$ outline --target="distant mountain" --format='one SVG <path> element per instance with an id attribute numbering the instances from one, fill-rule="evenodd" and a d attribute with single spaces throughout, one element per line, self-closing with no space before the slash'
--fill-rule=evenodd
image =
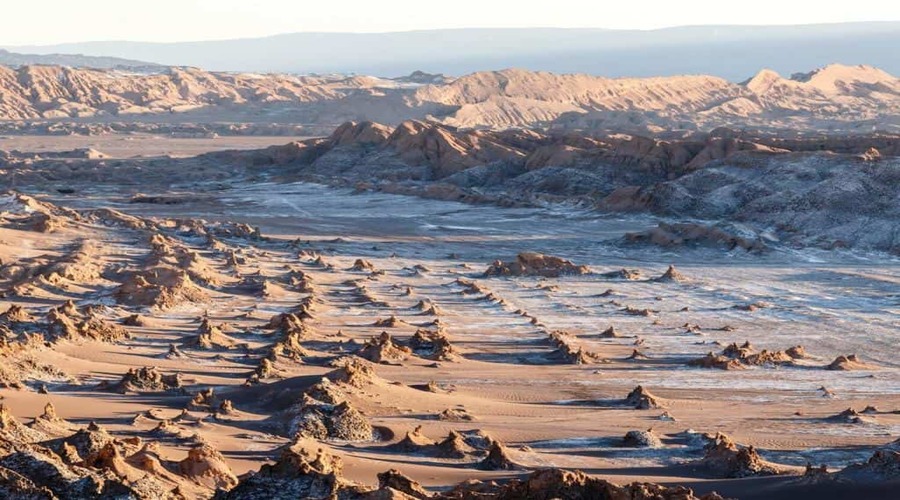
<path id="1" fill-rule="evenodd" d="M 896 130 L 900 125 L 900 79 L 880 69 L 869 66 L 832 65 L 786 79 L 770 69 L 759 71 L 754 77 L 738 85 L 717 77 L 702 75 L 614 79 L 598 77 L 509 70 L 472 73 L 447 84 L 426 86 L 417 90 L 414 102 L 444 105 L 453 110 L 442 117 L 442 123 L 464 128 L 488 127 L 501 128 L 532 126 L 613 131 L 618 130 L 640 130 L 654 133 L 675 129 L 694 129 L 709 130 L 718 126 L 749 127 L 764 129 L 827 129 Z"/>
<path id="2" fill-rule="evenodd" d="M 161 68 L 158 64 L 114 57 L 98 56 L 89 56 L 78 54 L 33 54 L 17 53 L 6 50 L 0 48 L 0 65 L 15 67 L 34 65 L 52 65 L 79 68 L 112 69 L 143 69 L 147 70 Z"/>
<path id="3" fill-rule="evenodd" d="M 900 43 L 900 22 L 871 22 L 791 26 L 696 26 L 649 30 L 559 29 L 461 29 L 369 34 L 329 33 L 296 33 L 260 38 L 180 43 L 94 42 L 44 46 L 17 47 L 13 50 L 32 53 L 77 53 L 95 56 L 112 56 L 176 66 L 194 66 L 209 70 L 296 73 L 352 73 L 386 76 L 406 75 L 416 70 L 457 76 L 481 70 L 512 67 L 560 73 L 583 73 L 608 77 L 707 74 L 738 82 L 765 66 L 785 75 L 832 63 L 873 65 L 900 75 L 900 61 L 895 52 Z"/>
<path id="4" fill-rule="evenodd" d="M 420 73 L 396 79 L 361 76 L 308 76 L 210 72 L 193 68 L 169 68 L 149 74 L 43 66 L 28 66 L 12 69 L 0 66 L 0 119 L 18 120 L 89 118 L 95 120 L 133 120 L 135 115 L 167 115 L 166 120 L 178 120 L 172 114 L 201 114 L 204 120 L 231 122 L 256 121 L 291 123 L 327 128 L 349 121 L 375 121 L 393 125 L 408 120 L 429 120 L 456 127 L 504 129 L 522 127 L 663 134 L 672 131 L 710 130 L 720 126 L 817 131 L 896 131 L 900 128 L 900 79 L 876 67 L 835 65 L 786 78 L 767 68 L 741 83 L 733 83 L 719 77 L 702 75 L 641 78 L 612 78 L 520 70 L 482 71 L 454 79 Z"/>
<path id="5" fill-rule="evenodd" d="M 294 105 L 342 100 L 358 89 L 369 89 L 378 84 L 399 85 L 392 81 L 361 77 L 334 77 L 324 78 L 277 75 L 260 76 L 254 74 L 212 73 L 192 68 L 167 68 L 155 73 L 126 73 L 109 70 L 83 69 L 54 66 L 23 66 L 16 69 L 0 66 L 0 119 L 18 120 L 136 116 L 142 114 L 180 113 L 206 107 L 229 106 L 235 107 L 284 103 Z"/>

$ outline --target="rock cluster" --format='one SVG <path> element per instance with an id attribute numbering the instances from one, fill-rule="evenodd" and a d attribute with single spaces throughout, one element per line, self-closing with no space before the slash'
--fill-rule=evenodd
<path id="1" fill-rule="evenodd" d="M 344 441 L 372 441 L 375 436 L 374 430 L 367 418 L 346 401 L 335 405 L 309 399 L 304 402 L 291 422 L 289 433 L 296 438 L 307 438 L 320 440 L 333 439 Z"/>
<path id="2" fill-rule="evenodd" d="M 724 478 L 736 478 L 752 476 L 762 476 L 782 474 L 786 472 L 784 468 L 763 460 L 753 446 L 745 447 L 738 446 L 726 435 L 719 433 L 713 439 L 707 447 L 705 456 L 697 464 Z"/>
<path id="3" fill-rule="evenodd" d="M 590 273 L 590 269 L 586 266 L 575 265 L 570 261 L 558 257 L 531 252 L 523 252 L 518 255 L 515 261 L 511 262 L 496 261 L 484 273 L 485 277 L 502 276 L 528 276 L 557 277 L 571 275 L 581 275 Z"/>
<path id="4" fill-rule="evenodd" d="M 122 498 L 171 499 L 184 497 L 178 491 L 189 491 L 196 496 L 211 495 L 216 488 L 229 489 L 239 482 L 220 453 L 208 444 L 198 443 L 181 462 L 171 462 L 161 458 L 157 442 L 144 443 L 141 438 L 118 438 L 94 424 L 81 428 L 58 417 L 52 405 L 48 404 L 43 414 L 27 427 L 12 417 L 6 409 L 0 406 L 0 496 L 6 498 L 43 499 L 51 500 L 59 498 L 82 500 L 94 498 Z"/>
<path id="5" fill-rule="evenodd" d="M 395 363 L 404 360 L 409 357 L 412 353 L 411 349 L 395 342 L 390 334 L 383 332 L 380 336 L 372 338 L 363 345 L 356 354 L 359 357 L 375 363 Z"/>
<path id="6" fill-rule="evenodd" d="M 416 355 L 420 357 L 437 361 L 451 361 L 456 359 L 457 355 L 448 337 L 439 331 L 423 330 L 419 328 L 411 338 L 409 342 L 409 346 Z"/>
<path id="7" fill-rule="evenodd" d="M 761 252 L 769 248 L 760 236 L 753 234 L 741 234 L 732 228 L 725 228 L 716 226 L 693 223 L 678 223 L 674 224 L 660 223 L 657 227 L 642 232 L 628 233 L 624 236 L 625 240 L 630 243 L 647 243 L 667 248 L 689 246 L 713 246 L 730 250 L 738 248 L 751 252 Z"/>
<path id="8" fill-rule="evenodd" d="M 900 479 L 900 451 L 886 449 L 884 450 L 877 450 L 866 462 L 853 464 L 850 465 L 833 475 L 838 481 L 871 482 L 895 481 Z"/>
<path id="9" fill-rule="evenodd" d="M 284 450 L 275 464 L 262 466 L 258 471 L 241 480 L 236 487 L 227 492 L 221 493 L 217 498 L 221 500 L 289 499 L 310 498 L 362 498 L 362 494 L 365 490 L 344 479 L 342 475 L 343 465 L 342 460 L 321 450 L 315 454 L 310 453 L 305 449 L 293 449 L 289 448 Z"/>
<path id="10" fill-rule="evenodd" d="M 602 360 L 601 356 L 595 353 L 587 351 L 583 347 L 574 345 L 571 337 L 564 332 L 554 331 L 548 335 L 550 342 L 556 347 L 551 356 L 554 359 L 558 359 L 570 364 L 591 364 L 596 363 Z"/>
<path id="11" fill-rule="evenodd" d="M 110 389 L 123 393 L 160 392 L 181 389 L 183 384 L 179 373 L 165 375 L 155 367 L 144 367 L 142 368 L 133 368 L 126 372 L 118 383 L 110 386 Z"/>
<path id="12" fill-rule="evenodd" d="M 92 340 L 106 342 L 117 342 L 131 337 L 129 332 L 120 326 L 106 320 L 90 311 L 78 309 L 73 302 L 69 301 L 62 306 L 49 310 L 46 319 L 48 323 L 47 332 L 48 340 Z"/>
<path id="13" fill-rule="evenodd" d="M 361 388 L 376 381 L 377 377 L 372 367 L 366 362 L 358 358 L 352 358 L 347 360 L 339 367 L 325 376 L 327 379 L 333 382 L 345 384 L 352 387 Z"/>
<path id="14" fill-rule="evenodd" d="M 162 309 L 170 308 L 182 302 L 201 303 L 209 300 L 209 295 L 193 281 L 185 270 L 159 266 L 151 269 L 134 272 L 127 275 L 115 292 L 116 300 L 121 304 L 133 306 L 150 306 Z"/>
<path id="15" fill-rule="evenodd" d="M 748 341 L 741 345 L 734 343 L 726 347 L 721 354 L 709 353 L 704 357 L 688 362 L 688 366 L 707 368 L 713 368 L 726 370 L 743 368 L 747 366 L 774 366 L 794 364 L 798 360 L 807 357 L 805 351 L 802 346 L 795 346 L 783 351 L 773 351 L 763 350 L 757 352 Z"/>

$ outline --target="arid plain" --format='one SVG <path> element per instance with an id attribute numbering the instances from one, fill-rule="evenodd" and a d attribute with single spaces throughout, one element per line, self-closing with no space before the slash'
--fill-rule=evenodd
<path id="1" fill-rule="evenodd" d="M 31 498 L 691 498 L 717 493 L 729 498 L 886 497 L 897 484 L 900 441 L 900 362 L 897 357 L 900 269 L 890 218 L 899 197 L 874 186 L 898 172 L 896 135 L 852 131 L 826 136 L 743 131 L 664 139 L 568 132 L 563 137 L 528 131 L 470 131 L 432 122 L 405 122 L 395 127 L 349 123 L 320 139 L 303 139 L 303 127 L 281 129 L 277 136 L 210 133 L 202 137 L 148 131 L 72 133 L 60 139 L 14 131 L 0 139 L 5 193 L 0 200 L 0 493 Z M 846 68 L 831 68 L 828 77 L 874 88 L 865 78 L 884 78 L 874 96 L 896 107 L 896 79 L 864 67 L 849 81 Z M 762 224 L 774 209 L 739 197 L 752 188 L 755 198 L 794 196 L 777 224 Z M 454 115 L 453 125 L 478 118 L 504 129 L 510 115 Z M 771 194 L 749 173 L 771 168 Z M 853 182 L 841 184 L 822 172 L 851 171 Z M 831 207 L 853 204 L 848 220 L 834 218 Z M 441 87 L 429 85 L 416 92 L 441 95 Z"/>

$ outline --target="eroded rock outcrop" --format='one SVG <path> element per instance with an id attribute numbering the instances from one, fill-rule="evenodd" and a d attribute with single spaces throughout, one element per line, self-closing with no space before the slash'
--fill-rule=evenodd
<path id="1" fill-rule="evenodd" d="M 177 373 L 168 375 L 164 374 L 155 367 L 131 368 L 122 378 L 119 382 L 109 387 L 113 390 L 123 393 L 136 392 L 160 392 L 180 389 L 182 385 L 181 375 Z"/>
<path id="2" fill-rule="evenodd" d="M 372 441 L 375 437 L 375 431 L 366 417 L 346 401 L 336 404 L 330 404 L 307 399 L 296 411 L 296 415 L 289 422 L 289 433 L 296 438 L 305 438 L 321 440 L 332 439 L 344 441 Z"/>
<path id="3" fill-rule="evenodd" d="M 326 374 L 326 378 L 333 382 L 346 384 L 353 387 L 360 388 L 379 380 L 373 368 L 363 360 L 357 358 L 348 360 L 341 366 L 335 370 Z"/>
<path id="4" fill-rule="evenodd" d="M 482 483 L 477 481 L 463 483 L 452 490 L 437 497 L 442 499 L 471 500 L 482 498 L 494 498 L 504 500 L 520 499 L 525 500 L 570 499 L 594 498 L 601 499 L 658 500 L 722 500 L 720 495 L 713 493 L 697 497 L 690 489 L 683 487 L 668 487 L 650 483 L 633 483 L 620 486 L 601 479 L 592 478 L 580 471 L 572 471 L 552 468 L 537 471 L 522 479 L 515 479 L 503 485 Z"/>
<path id="5" fill-rule="evenodd" d="M 158 443 L 143 443 L 140 438 L 132 437 L 119 438 L 93 423 L 85 427 L 77 426 L 59 418 L 52 404 L 48 404 L 42 414 L 27 428 L 10 416 L 5 408 L 0 408 L 0 494 L 12 498 L 43 499 L 144 498 L 175 499 L 184 497 L 177 490 L 194 483 L 198 486 L 188 488 L 192 495 L 210 494 L 217 485 L 228 487 L 237 480 L 204 482 L 200 478 L 219 477 L 208 470 L 223 470 L 224 460 L 221 455 L 192 453 L 181 463 L 194 465 L 181 471 L 176 463 L 166 462 L 160 458 Z"/>
<path id="6" fill-rule="evenodd" d="M 827 370 L 840 371 L 867 370 L 872 370 L 877 369 L 877 366 L 863 362 L 859 356 L 854 354 L 849 355 L 843 355 L 839 356 L 826 367 Z"/>
<path id="7" fill-rule="evenodd" d="M 660 282 L 673 282 L 678 283 L 688 281 L 688 279 L 686 276 L 676 269 L 674 265 L 670 265 L 664 273 L 660 276 L 655 279 L 655 281 Z"/>
<path id="8" fill-rule="evenodd" d="M 753 446 L 743 447 L 738 445 L 725 435 L 719 432 L 708 446 L 704 458 L 695 464 L 707 469 L 720 477 L 733 478 L 786 474 L 788 469 L 763 460 Z"/>
<path id="9" fill-rule="evenodd" d="M 575 265 L 570 261 L 558 257 L 531 252 L 519 253 L 515 261 L 511 262 L 496 261 L 484 273 L 485 277 L 500 276 L 532 276 L 555 277 L 570 275 L 580 275 L 589 273 L 590 269 L 586 266 Z"/>
<path id="10" fill-rule="evenodd" d="M 642 410 L 660 408 L 664 406 L 661 400 L 642 386 L 639 385 L 627 395 L 624 401 L 626 405 Z"/>
<path id="11" fill-rule="evenodd" d="M 802 346 L 795 346 L 783 351 L 770 351 L 766 350 L 756 351 L 748 341 L 741 345 L 734 343 L 729 345 L 719 354 L 709 353 L 704 357 L 688 362 L 688 366 L 728 370 L 733 369 L 738 369 L 749 366 L 771 366 L 792 365 L 808 356 Z"/>
<path id="12" fill-rule="evenodd" d="M 627 233 L 624 237 L 628 243 L 647 243 L 667 248 L 674 248 L 688 246 L 710 246 L 723 248 L 729 250 L 739 248 L 751 252 L 762 252 L 768 248 L 762 238 L 748 230 L 738 231 L 737 229 L 691 223 L 678 223 L 672 224 L 660 223 L 658 227 L 641 232 Z"/>
<path id="13" fill-rule="evenodd" d="M 520 470 L 525 468 L 518 464 L 511 458 L 508 450 L 503 444 L 496 440 L 493 440 L 489 448 L 487 457 L 478 464 L 478 469 L 489 470 Z"/>
<path id="14" fill-rule="evenodd" d="M 895 481 L 900 478 L 900 451 L 887 449 L 877 451 L 865 462 L 852 464 L 832 475 L 833 478 L 839 481 L 861 482 L 868 483 L 874 482 Z"/>
<path id="15" fill-rule="evenodd" d="M 384 332 L 379 336 L 371 339 L 364 344 L 356 354 L 359 357 L 375 363 L 396 363 L 404 360 L 409 357 L 412 353 L 411 349 L 395 342 L 390 334 Z"/>
<path id="16" fill-rule="evenodd" d="M 457 355 L 448 337 L 439 331 L 423 330 L 419 328 L 409 341 L 409 346 L 416 355 L 428 359 L 432 359 L 438 361 L 451 361 L 457 359 Z"/>
<path id="17" fill-rule="evenodd" d="M 203 318 L 200 325 L 197 330 L 197 335 L 189 339 L 185 343 L 186 346 L 205 350 L 218 349 L 228 349 L 234 347 L 236 343 L 232 338 L 225 334 L 221 325 L 215 325 L 207 318 Z"/>
<path id="18" fill-rule="evenodd" d="M 636 430 L 627 432 L 622 441 L 622 446 L 636 448 L 658 448 L 662 446 L 662 442 L 659 436 L 652 429 L 640 431 Z"/>
<path id="19" fill-rule="evenodd" d="M 64 340 L 77 341 L 92 340 L 104 342 L 117 342 L 129 338 L 130 334 L 126 329 L 107 320 L 89 311 L 77 308 L 74 302 L 69 301 L 59 307 L 52 309 L 47 313 L 46 319 L 48 323 L 47 332 L 48 340 Z"/>
<path id="20" fill-rule="evenodd" d="M 122 283 L 115 291 L 116 300 L 121 304 L 133 306 L 151 306 L 163 309 L 170 308 L 182 302 L 201 303 L 209 300 L 208 294 L 196 284 L 184 270 L 160 266 L 155 268 L 137 272 L 127 275 Z"/>
<path id="21" fill-rule="evenodd" d="M 229 489 L 238 484 L 238 479 L 227 464 L 225 459 L 218 450 L 205 442 L 190 449 L 187 457 L 178 464 L 178 468 L 181 474 L 211 489 Z"/>
<path id="22" fill-rule="evenodd" d="M 365 490 L 344 479 L 342 475 L 343 461 L 338 457 L 333 456 L 321 450 L 315 455 L 304 449 L 295 450 L 289 448 L 284 450 L 275 464 L 262 466 L 258 472 L 252 474 L 240 481 L 238 485 L 229 491 L 221 493 L 217 498 L 221 500 L 232 500 L 318 498 L 358 498 Z"/>

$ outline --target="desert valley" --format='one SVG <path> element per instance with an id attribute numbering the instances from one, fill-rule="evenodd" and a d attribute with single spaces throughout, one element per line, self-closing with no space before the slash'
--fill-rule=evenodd
<path id="1" fill-rule="evenodd" d="M 0 497 L 31 499 L 545 499 L 892 498 L 900 482 L 900 78 L 870 65 L 832 64 L 787 76 L 762 68 L 739 83 L 711 75 L 618 78 L 514 69 L 482 71 L 455 76 L 420 71 L 404 76 L 227 72 L 80 56 L 75 65 L 6 53 L 0 77 Z"/>

